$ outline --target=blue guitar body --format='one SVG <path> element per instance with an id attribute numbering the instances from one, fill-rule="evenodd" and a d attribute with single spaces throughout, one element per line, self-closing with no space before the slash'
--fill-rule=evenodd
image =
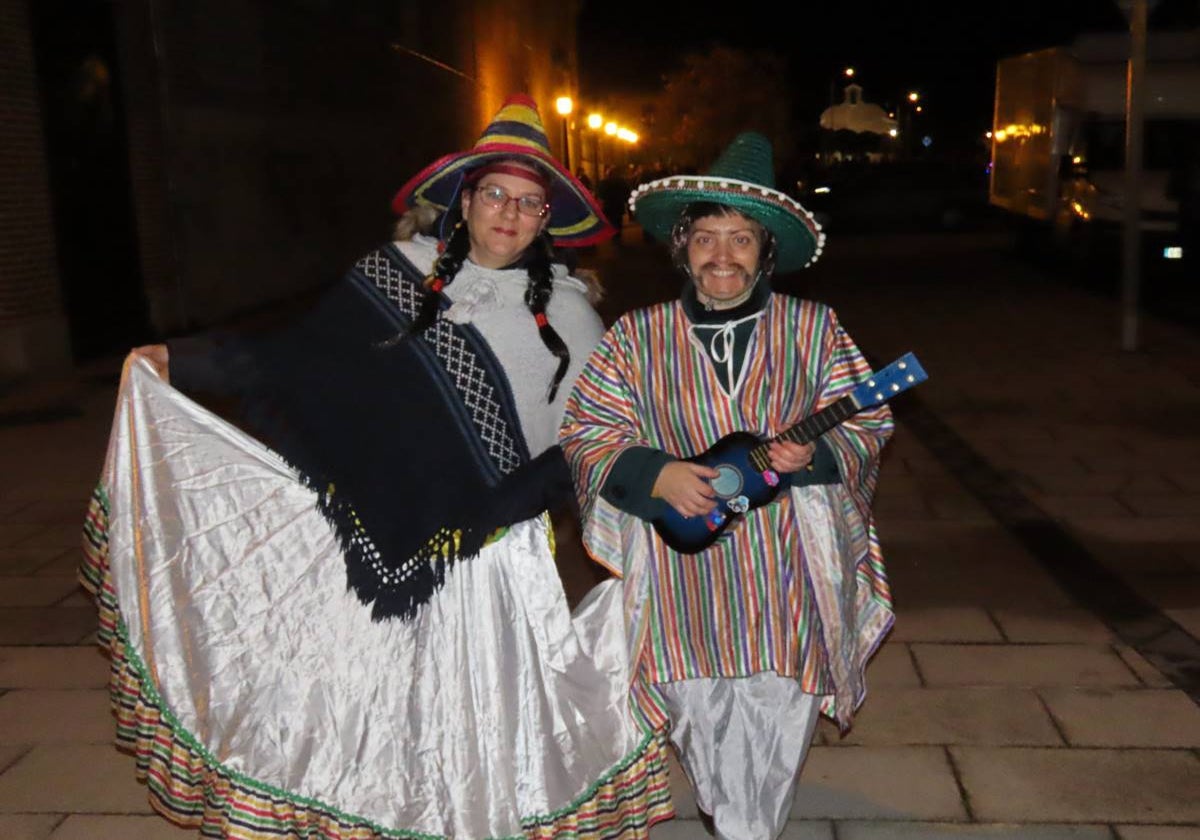
<path id="1" fill-rule="evenodd" d="M 709 481 L 718 499 L 717 507 L 707 516 L 685 517 L 668 505 L 664 514 L 652 521 L 654 526 L 669 545 L 682 553 L 696 553 L 708 547 L 721 537 L 733 515 L 760 507 L 774 500 L 778 494 L 779 477 L 772 470 L 758 470 L 751 461 L 751 454 L 764 441 L 750 432 L 735 432 L 725 436 L 702 454 L 684 460 L 717 470 L 721 476 Z"/>
<path id="2" fill-rule="evenodd" d="M 767 442 L 752 433 L 742 431 L 725 435 L 705 452 L 683 460 L 716 469 L 720 476 L 709 481 L 718 502 L 707 516 L 685 517 L 668 505 L 662 515 L 652 521 L 652 525 L 667 545 L 683 554 L 694 554 L 706 549 L 720 538 L 735 518 L 774 500 L 779 492 L 779 477 L 771 468 L 767 458 Z M 928 378 L 915 356 L 908 353 L 857 386 L 851 393 L 792 427 L 775 439 L 807 443 L 857 413 L 882 403 Z"/>

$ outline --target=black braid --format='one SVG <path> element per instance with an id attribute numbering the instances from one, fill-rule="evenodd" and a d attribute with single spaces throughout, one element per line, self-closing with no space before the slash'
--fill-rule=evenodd
<path id="1" fill-rule="evenodd" d="M 570 353 L 562 339 L 545 318 L 545 311 L 553 291 L 553 280 L 551 267 L 553 260 L 553 247 L 551 237 L 547 234 L 543 233 L 534 244 L 528 269 L 529 279 L 524 297 L 526 305 L 535 317 L 543 316 L 542 321 L 538 328 L 539 336 L 549 351 L 559 359 L 559 364 L 548 393 L 547 403 L 553 403 L 559 386 L 567 371 L 570 361 Z"/>
<path id="2" fill-rule="evenodd" d="M 428 277 L 425 281 L 422 296 L 416 316 L 407 330 L 383 342 L 379 346 L 386 349 L 395 346 L 409 336 L 419 336 L 435 322 L 439 308 L 440 298 L 440 291 L 435 291 L 432 287 L 436 280 L 440 280 L 443 287 L 449 284 L 457 274 L 470 249 L 470 237 L 465 223 L 460 222 L 453 230 L 444 250 L 435 262 Z"/>

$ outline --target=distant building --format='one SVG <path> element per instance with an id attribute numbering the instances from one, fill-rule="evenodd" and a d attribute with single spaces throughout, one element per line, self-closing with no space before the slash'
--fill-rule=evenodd
<path id="1" fill-rule="evenodd" d="M 897 121 L 889 117 L 882 106 L 862 100 L 862 86 L 853 83 L 844 87 L 844 100 L 824 110 L 820 116 L 819 124 L 822 129 L 834 131 L 847 130 L 859 133 L 868 133 L 894 137 L 897 130 Z"/>

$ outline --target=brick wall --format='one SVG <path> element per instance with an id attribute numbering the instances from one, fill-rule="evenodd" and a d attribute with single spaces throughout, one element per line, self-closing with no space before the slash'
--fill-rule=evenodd
<path id="1" fill-rule="evenodd" d="M 322 0 L 275 4 L 214 0 L 198 5 L 144 0 L 151 13 L 159 82 L 154 90 L 125 83 L 134 176 L 151 179 L 134 187 L 141 246 L 158 254 L 158 268 L 143 266 L 154 324 L 166 334 L 208 325 L 338 278 L 361 253 L 385 240 L 391 228 L 390 198 L 407 178 L 441 154 L 471 146 L 506 94 L 523 90 L 537 97 L 553 141 L 557 140 L 553 97 L 573 84 L 577 3 L 554 0 L 447 0 L 437 3 L 397 3 L 392 0 L 362 0 L 353 4 Z M 162 135 L 156 140 L 132 124 L 137 115 L 150 113 L 160 107 Z M 162 160 L 166 180 L 153 183 L 154 160 Z M 169 233 L 147 227 L 168 219 Z M 138 39 L 122 36 L 124 54 Z"/>
<path id="2" fill-rule="evenodd" d="M 133 209 L 137 234 L 138 256 L 151 323 L 159 332 L 166 332 L 183 323 L 183 305 L 180 299 L 170 198 L 168 165 L 160 74 L 154 49 L 155 33 L 151 2 L 121 2 L 122 12 L 115 17 L 116 38 L 121 61 L 121 87 L 124 98 Z"/>
<path id="3" fill-rule="evenodd" d="M 408 177 L 441 154 L 469 147 L 507 94 L 524 90 L 539 101 L 554 150 L 562 139 L 553 97 L 574 90 L 577 0 L 444 0 L 434 5 L 377 0 L 270 3 L 218 0 L 195 5 L 162 0 L 124 0 L 113 5 L 118 60 L 115 65 L 124 110 L 138 267 L 151 326 L 162 336 L 192 331 L 285 299 L 334 279 L 363 251 L 387 239 L 391 226 L 390 198 Z M 0 89 L 0 374 L 69 361 L 68 321 L 59 277 L 71 273 L 58 266 L 27 0 L 0 0 L 0 66 L 6 84 Z"/>
<path id="4" fill-rule="evenodd" d="M 7 378 L 35 371 L 67 366 L 70 353 L 57 272 L 50 197 L 27 4 L 27 0 L 0 0 L 0 92 L 0 377 Z"/>

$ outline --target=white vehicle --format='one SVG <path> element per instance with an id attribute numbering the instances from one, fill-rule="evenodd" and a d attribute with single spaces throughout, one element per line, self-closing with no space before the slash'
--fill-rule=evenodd
<path id="1" fill-rule="evenodd" d="M 993 126 L 989 202 L 1029 220 L 1076 256 L 1110 253 L 1118 246 L 1126 189 L 1124 168 L 1126 71 L 1129 49 L 1128 33 L 1084 34 L 1073 44 L 1005 58 L 998 62 Z M 1162 260 L 1182 257 L 1179 219 L 1181 174 L 1200 141 L 1200 31 L 1150 33 L 1147 54 L 1143 171 L 1138 195 L 1145 252 Z"/>

